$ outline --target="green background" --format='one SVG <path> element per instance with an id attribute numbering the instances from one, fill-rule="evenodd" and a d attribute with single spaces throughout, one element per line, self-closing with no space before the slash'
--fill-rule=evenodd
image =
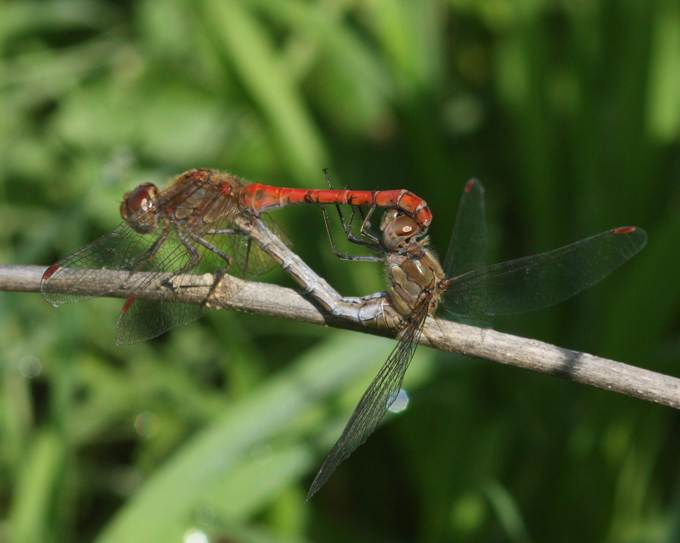
<path id="1" fill-rule="evenodd" d="M 638 224 L 649 232 L 648 248 L 607 281 L 557 308 L 497 323 L 496 328 L 671 374 L 680 374 L 680 254 L 680 4 L 675 0 L 249 0 L 143 0 L 132 2 L 57 0 L 0 2 L 0 262 L 47 265 L 114 227 L 121 195 L 142 180 L 163 183 L 186 168 L 204 166 L 225 169 L 250 180 L 299 187 L 324 187 L 322 168 L 328 167 L 336 185 L 372 189 L 407 187 L 428 200 L 434 212 L 433 245 L 444 252 L 462 185 L 473 175 L 485 183 L 494 260 L 543 251 L 617 225 Z M 100 300 L 54 310 L 36 294 L 0 293 L 0 541 L 25 542 L 193 542 L 203 533 L 215 542 L 394 541 L 672 542 L 680 538 L 679 418 L 671 409 L 488 362 L 419 349 L 406 381 L 412 400 L 406 412 L 390 418 L 309 503 L 303 501 L 307 486 L 362 391 L 390 350 L 390 340 L 222 311 L 146 344 L 120 348 L 114 345 L 118 300 Z M 298 253 L 343 294 L 364 294 L 385 288 L 380 265 L 337 262 L 327 246 L 319 210 L 299 207 L 274 213 Z M 291 285 L 286 275 L 276 271 L 265 279 Z"/>

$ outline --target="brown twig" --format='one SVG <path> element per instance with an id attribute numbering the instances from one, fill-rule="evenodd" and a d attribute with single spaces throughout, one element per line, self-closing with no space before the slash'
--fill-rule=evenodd
<path id="1" fill-rule="evenodd" d="M 589 354 L 562 348 L 542 342 L 486 329 L 429 318 L 421 342 L 442 351 L 460 353 L 539 372 L 561 376 L 574 381 L 680 409 L 680 379 Z M 332 317 L 297 291 L 270 284 L 245 281 L 227 275 L 214 294 L 213 304 L 221 307 L 304 322 L 357 330 L 380 335 L 395 335 L 395 331 L 367 327 L 352 316 L 351 311 L 343 317 Z M 178 293 L 165 288 L 160 281 L 148 285 L 143 292 L 135 291 L 139 297 L 152 298 L 171 297 L 187 302 L 203 303 L 213 281 L 213 276 L 208 274 L 192 276 L 192 288 L 187 288 Z M 44 268 L 36 266 L 0 266 L 0 291 L 35 292 L 40 290 L 40 281 Z M 91 279 L 86 283 L 78 283 L 79 292 L 94 296 L 125 297 L 130 294 L 113 286 L 122 284 L 127 272 L 103 270 L 88 275 Z M 71 293 L 78 277 L 76 270 L 51 287 Z M 328 286 L 332 302 L 352 308 L 352 299 L 341 298 Z"/>

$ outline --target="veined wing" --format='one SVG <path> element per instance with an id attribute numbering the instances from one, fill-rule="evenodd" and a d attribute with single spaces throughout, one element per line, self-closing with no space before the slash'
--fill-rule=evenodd
<path id="1" fill-rule="evenodd" d="M 44 272 L 41 284 L 42 295 L 55 307 L 65 303 L 76 302 L 91 297 L 84 287 L 95 283 L 102 270 L 117 270 L 127 272 L 112 289 L 132 293 L 143 290 L 150 284 L 161 281 L 162 276 L 183 270 L 192 259 L 187 247 L 178 238 L 174 229 L 142 235 L 136 232 L 123 222 L 113 231 L 51 266 Z M 199 304 L 187 304 L 171 300 L 149 300 L 137 299 L 133 293 L 125 303 L 119 317 L 117 343 L 132 343 L 157 336 L 172 327 L 189 322 L 199 317 L 202 309 Z M 62 280 L 69 280 L 69 293 L 63 293 Z M 173 284 L 174 292 L 179 292 L 178 278 Z"/>
<path id="2" fill-rule="evenodd" d="M 325 459 L 310 487 L 306 497 L 308 501 L 324 485 L 338 466 L 351 455 L 354 450 L 364 443 L 380 422 L 387 410 L 398 394 L 406 371 L 414 355 L 428 312 L 431 297 L 429 293 L 418 305 L 402 330 L 397 344 L 363 395 L 344 429 L 342 434 Z"/>
<path id="3" fill-rule="evenodd" d="M 455 277 L 464 273 L 481 268 L 486 264 L 486 223 L 484 193 L 484 189 L 481 183 L 476 179 L 472 179 L 466 183 L 459 205 L 452 234 L 447 251 L 443 267 L 446 277 Z"/>
<path id="4" fill-rule="evenodd" d="M 79 292 L 78 285 L 92 282 L 99 270 L 111 270 L 132 271 L 144 269 L 148 271 L 172 271 L 161 267 L 159 258 L 154 257 L 172 231 L 162 225 L 148 233 L 140 233 L 131 227 L 130 224 L 146 223 L 142 218 L 151 211 L 147 208 L 140 208 L 139 212 L 132 215 L 118 225 L 111 233 L 104 235 L 87 245 L 48 267 L 41 280 L 41 290 L 46 300 L 56 307 L 64 303 L 76 302 L 91 296 Z M 154 213 L 160 218 L 168 208 L 172 206 L 174 216 L 186 217 L 191 215 L 191 211 L 200 207 L 205 215 L 222 218 L 222 222 L 228 221 L 231 209 L 228 200 L 220 195 L 217 187 L 204 181 L 188 184 L 175 183 L 159 194 Z M 73 275 L 76 270 L 78 278 L 75 284 L 71 282 L 72 292 L 66 294 L 57 292 L 58 283 L 69 274 Z M 203 221 L 195 221 L 191 226 L 196 229 L 204 229 L 208 227 Z"/>
<path id="5" fill-rule="evenodd" d="M 238 232 L 234 226 L 235 233 L 231 235 L 221 234 L 213 234 L 205 235 L 206 239 L 222 248 L 232 259 L 232 264 L 228 271 L 233 275 L 245 278 L 253 278 L 268 272 L 276 266 L 277 262 L 251 238 Z M 276 237 L 288 246 L 292 244 L 269 214 L 263 214 L 258 217 Z"/>
<path id="6" fill-rule="evenodd" d="M 159 234 L 140 234 L 136 232 L 126 223 L 122 221 L 112 232 L 101 237 L 47 268 L 43 275 L 41 282 L 41 291 L 46 300 L 55 307 L 67 303 L 76 302 L 90 297 L 90 295 L 79 292 L 78 285 L 91 283 L 98 271 L 103 269 L 116 270 L 132 270 L 141 255 L 150 250 L 153 245 L 159 238 Z M 58 284 L 60 280 L 75 274 L 79 277 L 75 283 L 71 283 L 71 293 L 64 293 L 58 292 Z"/>
<path id="7" fill-rule="evenodd" d="M 163 299 L 140 299 L 133 293 L 126 299 L 118 318 L 116 344 L 130 344 L 154 338 L 174 327 L 187 324 L 200 317 L 204 309 L 204 304 L 183 302 L 178 299 L 183 290 L 191 286 L 192 278 L 189 272 L 194 270 L 204 255 L 214 256 L 202 247 L 189 243 L 184 235 L 178 233 L 173 227 L 165 241 L 153 256 L 137 264 L 134 271 L 147 273 L 135 273 L 130 275 L 124 287 L 132 292 L 146 290 L 151 284 L 157 284 L 165 290 Z"/>
<path id="8" fill-rule="evenodd" d="M 646 243 L 647 235 L 641 228 L 631 226 L 616 228 L 548 252 L 504 262 L 458 276 L 450 279 L 450 285 L 443 296 L 442 311 L 454 318 L 458 315 L 503 315 L 530 311 L 550 306 L 565 300 L 600 281 L 640 251 Z"/>
<path id="9" fill-rule="evenodd" d="M 178 295 L 192 280 L 184 274 L 195 271 L 204 272 L 227 269 L 230 256 L 215 245 L 201 243 L 201 235 L 209 229 L 229 226 L 237 209 L 234 202 L 220 190 L 220 185 L 198 179 L 190 183 L 175 183 L 159 195 L 155 211 L 160 225 L 149 233 L 138 233 L 130 224 L 144 223 L 142 213 L 150 213 L 147 207 L 130 217 L 111 232 L 49 267 L 42 276 L 41 289 L 45 298 L 55 306 L 89 297 L 84 285 L 92 284 L 101 270 L 116 270 L 129 272 L 113 289 L 132 293 L 123 306 L 118 322 L 118 343 L 131 343 L 154 337 L 175 326 L 187 323 L 197 318 L 202 313 L 202 305 L 181 302 Z M 145 300 L 137 298 L 135 291 L 142 291 L 153 282 L 170 287 L 164 300 Z M 69 279 L 69 294 L 59 293 L 61 279 Z"/>

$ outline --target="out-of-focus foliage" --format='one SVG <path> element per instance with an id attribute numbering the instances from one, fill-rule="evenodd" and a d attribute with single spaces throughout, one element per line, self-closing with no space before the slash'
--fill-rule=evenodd
<path id="1" fill-rule="evenodd" d="M 486 183 L 495 259 L 542 251 L 619 224 L 640 224 L 651 238 L 646 251 L 600 286 L 555 309 L 497 324 L 499 328 L 673 374 L 680 374 L 680 7 L 676 0 L 639 1 L 455 0 L 140 0 L 133 2 L 68 0 L 0 2 L 0 262 L 45 265 L 114 227 L 120 195 L 142 180 L 161 181 L 191 166 L 217 166 L 254 181 L 323 188 L 322 167 L 329 167 L 335 183 L 360 188 L 408 188 L 427 198 L 436 216 L 432 229 L 435 247 L 445 248 L 461 186 L 472 175 Z M 53 310 L 37 295 L 0 293 L 0 541 L 18 542 L 223 541 L 286 542 L 313 541 L 514 541 L 671 542 L 680 539 L 679 420 L 670 409 L 489 363 L 420 350 L 407 379 L 412 399 L 408 410 L 382 427 L 337 473 L 312 503 L 304 503 L 305 489 L 362 390 L 390 349 L 390 341 L 220 311 L 151 343 L 117 349 L 113 340 L 118 301 L 100 300 Z M 328 249 L 318 209 L 298 208 L 275 213 L 302 257 L 346 295 L 382 289 L 382 271 L 375 265 L 338 262 Z M 291 284 L 281 272 L 267 279 Z"/>

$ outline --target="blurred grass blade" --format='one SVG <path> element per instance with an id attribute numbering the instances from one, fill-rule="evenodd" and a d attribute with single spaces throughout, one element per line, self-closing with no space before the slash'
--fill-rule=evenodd
<path id="1" fill-rule="evenodd" d="M 524 521 L 515 498 L 509 493 L 507 489 L 496 482 L 487 485 L 484 490 L 492 508 L 496 514 L 499 521 L 507 537 L 507 540 L 516 543 L 527 543 L 531 541 L 528 535 Z"/>
<path id="2" fill-rule="evenodd" d="M 422 0 L 418 2 L 405 2 L 401 0 L 375 0 L 364 5 L 364 9 L 370 14 L 370 21 L 377 39 L 381 44 L 392 67 L 395 78 L 407 95 L 412 96 L 431 92 L 438 84 L 444 62 L 440 55 L 441 47 L 443 19 L 439 15 L 439 2 L 432 0 Z"/>
<path id="3" fill-rule="evenodd" d="M 291 77 L 283 69 L 265 30 L 251 14 L 246 4 L 238 1 L 203 0 L 206 22 L 224 52 L 233 64 L 242 82 L 271 124 L 277 141 L 288 163 L 297 176 L 304 178 L 318 177 L 327 159 L 321 138 L 303 104 L 303 100 Z"/>
<path id="4" fill-rule="evenodd" d="M 373 129 L 391 112 L 388 99 L 394 95 L 392 81 L 379 56 L 361 40 L 359 33 L 345 23 L 344 12 L 349 11 L 348 7 L 336 4 L 332 6 L 324 4 L 313 5 L 299 0 L 257 0 L 252 3 L 264 13 L 289 28 L 295 38 L 290 40 L 287 46 L 288 57 L 295 59 L 304 58 L 304 64 L 298 61 L 295 66 L 288 66 L 292 70 L 298 68 L 295 74 L 298 80 L 303 80 L 310 70 L 315 68 L 307 82 L 315 91 L 315 97 L 334 124 L 360 134 Z"/>
<path id="5" fill-rule="evenodd" d="M 218 418 L 214 423 L 196 436 L 153 476 L 112 521 L 98 540 L 101 543 L 128 541 L 160 542 L 173 540 L 186 529 L 192 512 L 205 498 L 216 479 L 226 478 L 255 447 L 268 441 L 275 435 L 288 432 L 287 425 L 305 410 L 323 401 L 325 397 L 345 387 L 348 382 L 374 368 L 386 351 L 386 342 L 354 334 L 335 334 L 333 339 L 312 350 L 282 374 L 273 378 Z"/>
<path id="6" fill-rule="evenodd" d="M 58 540 L 56 516 L 61 511 L 59 499 L 64 497 L 59 486 L 64 476 L 66 452 L 64 441 L 54 432 L 46 430 L 35 435 L 34 442 L 24 464 L 15 490 L 16 494 L 10 516 L 11 541 L 26 543 L 42 543 L 46 541 Z"/>
<path id="7" fill-rule="evenodd" d="M 37 1 L 5 2 L 0 5 L 0 38 L 10 40 L 25 33 L 39 31 L 70 31 L 79 26 L 103 27 L 106 22 L 112 18 L 112 12 L 106 3 L 83 0 L 61 0 L 49 2 Z"/>
<path id="8" fill-rule="evenodd" d="M 650 134 L 661 142 L 668 143 L 675 138 L 680 129 L 680 5 L 676 0 L 669 0 L 659 3 L 653 30 L 648 98 L 648 116 L 647 123 Z"/>
<path id="9" fill-rule="evenodd" d="M 197 508 L 207 510 L 225 520 L 234 522 L 245 521 L 282 492 L 284 488 L 303 475 L 316 460 L 308 444 L 300 439 L 297 443 L 258 455 L 256 449 L 254 454 L 248 456 L 215 479 L 210 487 L 206 488 L 205 496 Z"/>

